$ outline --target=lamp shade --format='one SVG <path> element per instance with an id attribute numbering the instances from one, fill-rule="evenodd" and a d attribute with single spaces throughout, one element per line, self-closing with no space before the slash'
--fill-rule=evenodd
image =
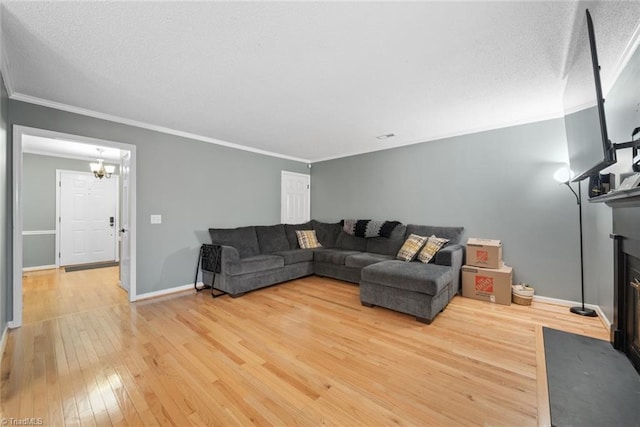
<path id="1" fill-rule="evenodd" d="M 553 177 L 557 182 L 562 183 L 567 183 L 573 178 L 574 174 L 572 170 L 567 166 L 563 166 L 563 167 L 559 169 L 555 172 Z"/>
<path id="2" fill-rule="evenodd" d="M 104 166 L 106 173 L 110 175 L 114 173 L 115 169 L 115 166 L 113 165 L 106 165 Z"/>
<path id="3" fill-rule="evenodd" d="M 98 163 L 90 163 L 90 168 L 93 173 L 98 172 L 100 169 L 100 164 Z"/>

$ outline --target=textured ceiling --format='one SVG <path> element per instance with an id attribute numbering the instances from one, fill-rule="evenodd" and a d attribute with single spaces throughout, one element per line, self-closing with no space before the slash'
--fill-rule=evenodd
<path id="1" fill-rule="evenodd" d="M 570 47 L 577 20 L 582 20 L 584 7 L 588 5 L 594 18 L 605 89 L 612 82 L 621 58 L 640 20 L 640 2 L 517 2 L 80 2 L 2 2 L 3 63 L 13 98 L 51 104 L 55 103 L 202 137 L 311 161 L 325 159 L 559 116 Z M 394 132 L 395 137 L 382 141 L 375 136 Z"/>

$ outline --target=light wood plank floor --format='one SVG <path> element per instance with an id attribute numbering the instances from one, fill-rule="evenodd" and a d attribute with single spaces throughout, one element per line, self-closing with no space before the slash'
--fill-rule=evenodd
<path id="1" fill-rule="evenodd" d="M 567 308 L 537 302 L 531 307 L 493 305 L 457 296 L 430 326 L 415 321 L 413 317 L 380 308 L 367 308 L 360 305 L 357 286 L 325 278 L 310 277 L 249 293 L 235 300 L 227 296 L 213 299 L 208 294 L 191 292 L 130 304 L 123 300 L 30 323 L 10 333 L 1 368 L 2 411 L 5 417 L 42 417 L 46 425 L 368 425 L 533 425 L 537 424 L 536 332 L 543 325 L 604 339 L 608 336 L 599 320 L 571 315 Z"/>
<path id="2" fill-rule="evenodd" d="M 47 320 L 64 315 L 94 309 L 127 301 L 127 292 L 118 286 L 119 272 L 119 267 L 104 268 L 84 270 L 67 273 L 63 268 L 30 272 L 23 274 L 23 323 L 27 324 L 43 320 Z"/>

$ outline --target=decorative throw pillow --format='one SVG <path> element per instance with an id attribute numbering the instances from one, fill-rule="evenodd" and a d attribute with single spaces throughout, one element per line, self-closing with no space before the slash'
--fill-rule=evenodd
<path id="1" fill-rule="evenodd" d="M 429 263 L 430 261 L 435 255 L 445 244 L 449 242 L 449 239 L 439 238 L 433 235 L 428 238 L 427 242 L 422 249 L 418 255 L 418 260 L 424 263 Z"/>
<path id="2" fill-rule="evenodd" d="M 397 259 L 407 262 L 412 261 L 425 243 L 428 238 L 414 234 L 410 234 L 399 251 L 397 255 Z"/>
<path id="3" fill-rule="evenodd" d="M 315 230 L 296 230 L 297 237 L 300 248 L 305 249 L 319 248 L 323 246 L 318 242 Z"/>

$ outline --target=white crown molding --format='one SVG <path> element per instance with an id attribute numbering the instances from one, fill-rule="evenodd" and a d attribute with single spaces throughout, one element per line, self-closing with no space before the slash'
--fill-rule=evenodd
<path id="1" fill-rule="evenodd" d="M 97 157 L 96 155 L 92 156 L 87 156 L 77 155 L 66 153 L 59 153 L 59 152 L 43 150 L 27 148 L 23 148 L 23 153 L 45 156 L 49 157 L 62 158 L 91 162 L 95 162 Z M 106 164 L 120 164 L 122 160 L 102 157 Z"/>
<path id="2" fill-rule="evenodd" d="M 189 139 L 196 140 L 235 149 L 278 158 L 304 163 L 309 163 L 308 159 L 299 158 L 259 149 L 204 136 L 147 123 L 95 111 L 27 95 L 15 92 L 12 90 L 9 94 L 11 99 L 55 109 L 104 120 L 145 129 Z"/>
<path id="3" fill-rule="evenodd" d="M 444 139 L 468 135 L 492 130 L 496 130 L 520 125 L 524 125 L 549 120 L 565 117 L 563 112 L 551 112 L 546 114 L 532 118 L 500 123 L 468 129 L 458 132 L 454 132 L 446 134 L 436 135 L 387 146 L 381 146 L 378 148 L 366 150 L 360 150 L 338 155 L 313 159 L 308 162 L 314 164 L 314 163 L 376 152 L 412 145 L 436 141 Z"/>
<path id="4" fill-rule="evenodd" d="M 5 86 L 9 97 L 13 96 L 15 93 L 13 81 L 11 75 L 9 71 L 9 67 L 6 50 L 2 45 L 2 50 L 0 58 L 0 70 L 2 74 Z M 1 40 L 0 43 L 4 44 Z"/>
<path id="5" fill-rule="evenodd" d="M 613 74 L 610 85 L 603 88 L 603 95 L 605 99 L 609 92 L 615 84 L 640 44 L 640 21 L 636 27 L 630 39 L 615 64 Z"/>

